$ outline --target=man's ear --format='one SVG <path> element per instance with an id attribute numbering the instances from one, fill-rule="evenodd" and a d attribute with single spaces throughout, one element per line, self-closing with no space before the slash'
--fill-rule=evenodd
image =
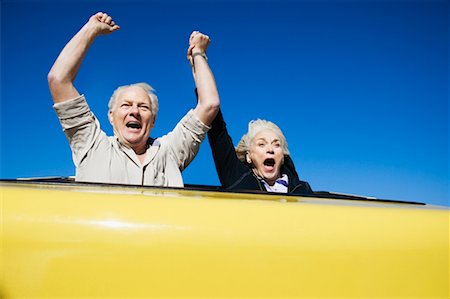
<path id="1" fill-rule="evenodd" d="M 152 116 L 151 128 L 153 129 L 155 124 L 156 118 L 156 114 L 153 118 Z"/>
<path id="2" fill-rule="evenodd" d="M 108 118 L 111 125 L 113 125 L 113 115 L 112 110 L 109 110 L 108 113 Z"/>

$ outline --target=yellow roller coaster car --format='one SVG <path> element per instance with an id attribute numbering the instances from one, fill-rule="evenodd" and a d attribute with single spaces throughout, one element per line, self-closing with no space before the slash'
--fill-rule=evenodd
<path id="1" fill-rule="evenodd" d="M 280 194 L 227 193 L 214 187 L 188 186 L 184 189 L 79 183 L 66 179 L 2 180 L 0 184 L 1 208 L 1 225 L 0 298 L 187 298 L 269 298 L 449 298 L 449 208 L 430 205 L 319 192 L 308 196 L 292 196 Z"/>

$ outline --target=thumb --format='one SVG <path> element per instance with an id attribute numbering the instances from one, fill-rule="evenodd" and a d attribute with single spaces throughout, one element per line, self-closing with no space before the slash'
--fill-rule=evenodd
<path id="1" fill-rule="evenodd" d="M 110 32 L 112 32 L 116 31 L 120 29 L 120 26 L 116 25 L 115 25 L 111 27 L 110 28 Z"/>

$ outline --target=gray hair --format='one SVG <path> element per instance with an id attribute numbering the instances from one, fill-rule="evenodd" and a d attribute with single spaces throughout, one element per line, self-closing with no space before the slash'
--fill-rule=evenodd
<path id="1" fill-rule="evenodd" d="M 254 138 L 259 132 L 269 130 L 275 133 L 279 137 L 281 145 L 282 150 L 284 155 L 290 155 L 287 142 L 285 137 L 281 130 L 277 125 L 270 121 L 260 119 L 249 121 L 248 128 L 248 132 L 242 136 L 242 137 L 236 148 L 236 153 L 238 157 L 241 161 L 246 162 L 246 155 L 249 151 L 252 144 Z"/>
<path id="2" fill-rule="evenodd" d="M 159 107 L 158 99 L 155 93 L 155 90 L 149 84 L 145 83 L 136 83 L 134 84 L 126 85 L 118 87 L 113 93 L 108 104 L 108 107 L 110 111 L 112 111 L 115 105 L 119 92 L 125 88 L 136 86 L 142 88 L 148 95 L 150 99 L 150 109 L 152 113 L 153 116 L 156 117 Z"/>

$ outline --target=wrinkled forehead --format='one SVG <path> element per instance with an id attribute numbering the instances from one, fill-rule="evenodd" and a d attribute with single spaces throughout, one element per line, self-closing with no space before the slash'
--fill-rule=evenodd
<path id="1" fill-rule="evenodd" d="M 275 131 L 271 129 L 266 128 L 262 128 L 262 129 L 256 131 L 251 141 L 251 143 L 253 143 L 259 140 L 262 140 L 270 142 L 277 141 L 283 142 L 282 141 L 282 137 Z"/>
<path id="2" fill-rule="evenodd" d="M 142 88 L 138 86 L 126 86 L 128 87 L 124 87 L 118 92 L 116 101 L 119 103 L 120 102 L 128 101 L 137 102 L 144 102 L 150 104 L 151 104 L 151 101 L 149 96 L 147 92 Z"/>

